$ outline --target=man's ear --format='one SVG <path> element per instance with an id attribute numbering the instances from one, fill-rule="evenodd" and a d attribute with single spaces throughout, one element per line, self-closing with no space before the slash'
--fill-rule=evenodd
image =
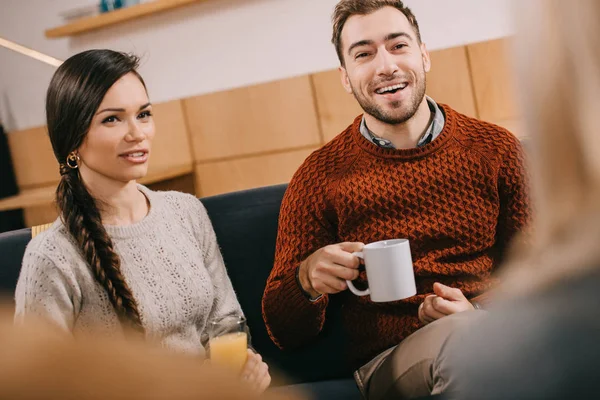
<path id="1" fill-rule="evenodd" d="M 422 57 L 425 72 L 429 72 L 431 68 L 431 61 L 429 53 L 424 42 L 420 46 Z"/>
<path id="2" fill-rule="evenodd" d="M 341 66 L 338 69 L 340 73 L 340 77 L 342 85 L 343 86 L 347 93 L 352 94 L 352 89 L 347 72 L 345 67 Z"/>

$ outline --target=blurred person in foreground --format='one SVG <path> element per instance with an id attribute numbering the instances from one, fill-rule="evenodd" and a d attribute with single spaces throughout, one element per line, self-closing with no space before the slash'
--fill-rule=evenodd
<path id="1" fill-rule="evenodd" d="M 130 337 L 126 341 L 122 338 L 109 338 L 97 335 L 82 334 L 75 339 L 66 335 L 54 326 L 32 317 L 23 324 L 13 326 L 10 313 L 0 311 L 0 398 L 13 400 L 36 399 L 86 400 L 125 399 L 167 399 L 171 400 L 212 399 L 297 399 L 290 391 L 260 394 L 253 390 L 250 384 L 238 381 L 228 370 L 206 366 L 200 358 L 174 353 L 165 348 L 152 347 L 148 342 Z"/>
<path id="2" fill-rule="evenodd" d="M 33 316 L 42 317 L 66 332 L 76 335 L 91 333 L 115 338 L 121 336 L 124 327 L 130 328 L 148 340 L 158 342 L 169 350 L 203 358 L 209 345 L 209 322 L 243 314 L 227 273 L 212 225 L 204 206 L 195 196 L 174 191 L 158 192 L 136 183 L 147 174 L 155 131 L 153 109 L 143 80 L 137 70 L 139 60 L 135 56 L 106 49 L 94 49 L 73 55 L 60 66 L 53 76 L 47 92 L 46 113 L 49 138 L 60 168 L 61 178 L 56 191 L 56 201 L 60 215 L 50 228 L 33 238 L 27 246 L 15 294 L 16 320 L 23 321 Z M 268 368 L 259 355 L 249 350 L 240 375 L 259 391 L 265 390 L 271 382 Z"/>
<path id="3" fill-rule="evenodd" d="M 487 315 L 479 318 L 471 329 L 452 337 L 446 344 L 449 350 L 435 368 L 452 370 L 453 381 L 448 385 L 448 397 L 460 399 L 547 399 L 596 398 L 598 394 L 600 347 L 600 176 L 600 135 L 598 131 L 598 111 L 600 107 L 600 0 L 581 0 L 567 3 L 557 0 L 531 0 L 517 3 L 520 33 L 516 38 L 519 86 L 528 129 L 532 137 L 534 214 L 533 237 L 528 247 L 519 250 L 507 266 L 503 282 L 496 295 L 503 298 Z"/>

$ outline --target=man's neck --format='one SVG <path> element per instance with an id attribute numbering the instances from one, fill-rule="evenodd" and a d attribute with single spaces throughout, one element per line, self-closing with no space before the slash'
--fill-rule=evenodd
<path id="1" fill-rule="evenodd" d="M 416 148 L 419 140 L 427 129 L 431 123 L 432 115 L 426 97 L 424 97 L 415 114 L 408 120 L 401 124 L 395 125 L 388 124 L 379 120 L 368 114 L 364 113 L 365 122 L 369 130 L 378 137 L 389 140 L 393 144 L 396 149 L 405 149 Z"/>

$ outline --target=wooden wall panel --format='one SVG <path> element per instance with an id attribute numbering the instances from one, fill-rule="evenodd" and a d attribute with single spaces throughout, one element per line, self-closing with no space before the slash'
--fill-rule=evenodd
<path id="1" fill-rule="evenodd" d="M 240 190 L 288 182 L 304 160 L 315 148 L 308 148 L 299 150 L 224 161 L 203 163 L 196 165 L 196 188 L 198 196 L 208 196 Z"/>
<path id="2" fill-rule="evenodd" d="M 193 162 L 189 134 L 187 129 L 183 111 L 183 105 L 181 99 L 169 102 L 153 105 L 153 112 L 156 129 L 156 133 L 153 142 L 148 174 L 146 181 L 154 181 L 161 180 L 162 177 L 169 177 L 193 172 Z"/>
<path id="3" fill-rule="evenodd" d="M 24 218 L 26 227 L 31 227 L 48 223 L 55 221 L 58 216 L 58 212 L 53 202 L 46 205 L 42 205 L 28 208 L 24 209 Z"/>
<path id="4" fill-rule="evenodd" d="M 195 161 L 203 161 L 255 154 L 267 151 L 274 151 L 321 144 L 309 75 L 264 84 L 194 97 L 184 100 L 185 111 L 191 135 Z"/>
<path id="5" fill-rule="evenodd" d="M 306 156 L 312 151 L 344 130 L 362 111 L 353 96 L 344 92 L 337 69 L 310 75 L 154 105 L 154 113 L 157 130 L 148 175 L 142 182 L 165 189 L 174 188 L 204 196 L 288 181 Z M 446 103 L 463 113 L 504 126 L 518 136 L 525 136 L 515 97 L 507 38 L 431 52 L 432 69 L 428 75 L 428 94 L 441 103 Z M 53 190 L 59 179 L 58 168 L 44 127 L 8 133 L 8 138 L 18 183 L 22 191 L 21 195 L 0 202 L 0 208 L 27 207 L 25 215 L 28 225 L 50 222 L 57 216 L 50 203 L 49 187 Z"/>
<path id="6" fill-rule="evenodd" d="M 176 177 L 171 179 L 164 180 L 154 183 L 147 185 L 151 190 L 160 191 L 167 191 L 172 190 L 195 195 L 196 194 L 195 185 L 195 177 L 194 173 L 190 173 L 185 175 Z"/>
<path id="7" fill-rule="evenodd" d="M 60 177 L 58 164 L 54 156 L 46 128 L 47 127 L 43 126 L 25 130 L 9 132 L 7 137 L 16 178 L 18 186 L 22 189 L 30 188 L 53 184 L 58 182 Z"/>
<path id="8" fill-rule="evenodd" d="M 510 60 L 509 39 L 499 39 L 468 45 L 467 47 L 476 101 L 480 119 L 494 122 L 515 120 L 520 118 L 516 100 L 515 83 Z"/>
<path id="9" fill-rule="evenodd" d="M 528 136 L 528 135 L 525 129 L 525 125 L 523 119 L 513 118 L 515 119 L 499 120 L 488 120 L 488 121 L 503 127 L 508 130 L 512 133 L 518 138 L 524 138 Z"/>
<path id="10" fill-rule="evenodd" d="M 346 92 L 341 83 L 339 70 L 335 69 L 314 74 L 311 77 L 314 87 L 315 98 L 319 120 L 324 138 L 324 142 L 327 142 L 339 134 L 350 125 L 355 118 L 363 112 L 353 95 Z"/>
<path id="11" fill-rule="evenodd" d="M 472 117 L 476 117 L 477 115 L 470 75 L 466 47 L 455 47 L 447 49 L 434 51 L 430 53 L 431 62 L 432 66 L 430 71 L 427 75 L 427 94 L 437 102 L 447 104 L 457 111 Z"/>

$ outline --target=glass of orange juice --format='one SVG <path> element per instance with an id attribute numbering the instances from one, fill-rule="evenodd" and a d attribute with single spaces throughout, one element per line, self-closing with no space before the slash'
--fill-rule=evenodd
<path id="1" fill-rule="evenodd" d="M 246 327 L 246 320 L 244 316 L 239 315 L 229 316 L 216 320 L 209 321 L 208 331 L 209 335 L 209 352 L 211 362 L 220 365 L 230 369 L 236 373 L 240 373 L 247 359 L 247 347 L 248 337 Z"/>

